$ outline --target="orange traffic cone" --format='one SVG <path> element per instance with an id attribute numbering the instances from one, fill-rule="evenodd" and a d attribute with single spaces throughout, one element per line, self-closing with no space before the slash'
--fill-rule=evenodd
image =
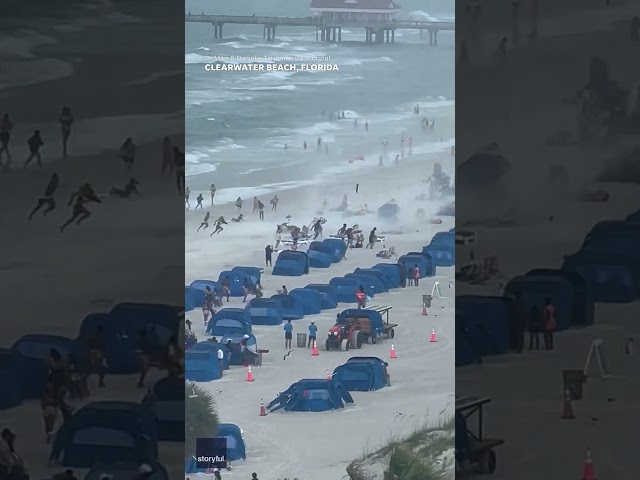
<path id="1" fill-rule="evenodd" d="M 246 381 L 249 382 L 253 382 L 254 380 L 252 373 L 252 370 L 250 365 L 248 368 Z"/>
<path id="2" fill-rule="evenodd" d="M 431 343 L 433 343 L 437 342 L 436 336 L 435 329 L 432 329 L 430 340 Z"/>
<path id="3" fill-rule="evenodd" d="M 390 358 L 393 359 L 397 358 L 394 346 L 392 343 L 390 350 Z"/>
<path id="4" fill-rule="evenodd" d="M 427 316 L 428 315 L 427 311 L 427 307 L 426 304 L 423 304 L 422 310 L 422 314 L 423 316 Z"/>
<path id="5" fill-rule="evenodd" d="M 591 455 L 590 449 L 587 449 L 585 462 L 583 469 L 583 476 L 581 480 L 596 480 L 595 477 L 593 465 Z"/>
<path id="6" fill-rule="evenodd" d="M 330 380 L 332 379 L 332 375 L 330 373 L 328 369 L 326 371 L 326 380 Z"/>
<path id="7" fill-rule="evenodd" d="M 565 392 L 563 407 L 563 411 L 561 417 L 563 419 L 574 419 L 575 417 L 573 410 L 572 401 L 570 393 L 568 389 Z"/>
<path id="8" fill-rule="evenodd" d="M 318 342 L 314 341 L 312 352 L 312 356 L 318 356 L 319 354 L 317 347 L 317 343 Z"/>
<path id="9" fill-rule="evenodd" d="M 267 414 L 265 406 L 262 399 L 260 401 L 260 407 L 259 416 L 267 416 Z"/>

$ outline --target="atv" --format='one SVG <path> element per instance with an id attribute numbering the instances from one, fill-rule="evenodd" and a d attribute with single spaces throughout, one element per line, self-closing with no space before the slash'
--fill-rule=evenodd
<path id="1" fill-rule="evenodd" d="M 360 349 L 364 342 L 364 336 L 360 334 L 358 323 L 352 322 L 347 325 L 343 325 L 336 323 L 329 331 L 325 346 L 327 351 L 334 350 L 342 350 L 347 351 L 351 348 L 355 348 Z"/>

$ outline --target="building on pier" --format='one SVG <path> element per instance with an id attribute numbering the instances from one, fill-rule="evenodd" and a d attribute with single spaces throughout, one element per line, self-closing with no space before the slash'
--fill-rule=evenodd
<path id="1" fill-rule="evenodd" d="M 339 23 L 344 24 L 366 22 L 386 22 L 391 21 L 400 10 L 400 6 L 392 0 L 311 0 L 310 8 L 313 16 L 318 17 L 328 23 Z"/>

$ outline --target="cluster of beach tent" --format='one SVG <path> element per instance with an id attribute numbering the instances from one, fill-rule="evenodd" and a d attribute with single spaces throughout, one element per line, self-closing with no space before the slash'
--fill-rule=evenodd
<path id="1" fill-rule="evenodd" d="M 216 432 L 212 436 L 216 438 L 225 438 L 227 450 L 226 459 L 231 462 L 247 459 L 245 438 L 242 430 L 238 425 L 230 423 L 220 423 Z M 205 473 L 208 469 L 198 468 L 196 458 L 192 456 L 185 462 L 185 473 L 189 474 L 200 473 Z"/>
<path id="2" fill-rule="evenodd" d="M 628 216 L 626 220 L 604 221 L 595 225 L 585 237 L 579 251 L 565 257 L 561 269 L 535 269 L 511 279 L 505 287 L 503 297 L 472 296 L 474 295 L 456 297 L 456 366 L 463 366 L 481 362 L 484 356 L 506 354 L 517 346 L 517 332 L 524 328 L 513 306 L 517 293 L 525 313 L 536 307 L 543 310 L 545 299 L 550 299 L 556 311 L 557 330 L 590 326 L 594 321 L 596 303 L 628 303 L 640 299 L 640 211 Z"/>
<path id="3" fill-rule="evenodd" d="M 168 480 L 167 472 L 157 461 L 159 441 L 184 442 L 184 380 L 167 378 L 156 383 L 142 403 L 126 402 L 90 402 L 81 408 L 56 432 L 50 456 L 50 462 L 66 467 L 92 469 L 86 478 L 90 479 L 99 478 L 101 474 L 134 475 L 140 464 L 149 464 L 153 470 L 152 480 Z M 80 372 L 89 372 L 89 353 L 87 340 L 94 335 L 98 326 L 103 327 L 107 370 L 108 375 L 133 374 L 140 371 L 135 352 L 137 339 L 142 331 L 146 332 L 150 341 L 159 349 L 165 349 L 178 330 L 183 318 L 183 308 L 171 305 L 132 303 L 117 304 L 109 313 L 92 313 L 83 320 L 77 338 L 46 334 L 29 334 L 18 339 L 10 348 L 0 349 L 0 410 L 19 406 L 23 401 L 40 399 L 46 387 L 49 368 L 47 362 L 50 350 L 55 349 L 66 359 L 72 358 L 75 368 Z"/>

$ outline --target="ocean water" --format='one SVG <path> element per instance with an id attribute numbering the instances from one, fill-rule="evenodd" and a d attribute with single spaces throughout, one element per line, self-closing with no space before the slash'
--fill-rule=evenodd
<path id="1" fill-rule="evenodd" d="M 403 30 L 396 32 L 396 44 L 364 45 L 364 29 L 343 29 L 341 45 L 316 42 L 314 28 L 278 28 L 275 41 L 270 43 L 263 39 L 262 26 L 224 25 L 224 39 L 214 40 L 212 25 L 187 22 L 185 29 L 185 81 L 187 177 L 192 189 L 205 189 L 212 181 L 220 188 L 236 188 L 251 185 L 304 183 L 327 178 L 334 174 L 357 167 L 345 165 L 345 160 L 353 155 L 378 156 L 380 139 L 400 134 L 399 125 L 413 117 L 412 106 L 418 102 L 427 117 L 436 109 L 446 109 L 453 116 L 455 96 L 454 32 L 440 32 L 438 48 L 428 47 L 428 33 L 421 39 L 418 31 Z M 213 56 L 224 57 L 223 63 L 246 63 L 252 61 L 244 57 L 298 57 L 297 63 L 320 63 L 337 65 L 339 71 L 305 72 L 206 71 L 204 67 Z M 185 7 L 192 13 L 229 14 L 261 14 L 303 16 L 310 14 L 304 3 L 288 9 L 268 1 L 254 9 L 226 0 L 213 5 L 194 0 Z M 413 142 L 415 152 L 437 151 L 448 147 L 450 139 L 416 138 Z M 452 19 L 453 12 L 426 12 L 416 8 L 406 11 L 413 18 L 431 18 Z M 352 126 L 354 118 L 359 118 L 361 131 L 365 120 L 371 125 L 371 140 L 365 141 L 354 135 Z M 330 153 L 319 166 L 315 153 L 317 136 L 328 145 Z M 329 113 L 345 111 L 347 120 L 330 121 Z M 310 57 L 329 57 L 324 61 L 304 60 Z M 306 152 L 301 148 L 305 140 L 309 146 Z"/>

